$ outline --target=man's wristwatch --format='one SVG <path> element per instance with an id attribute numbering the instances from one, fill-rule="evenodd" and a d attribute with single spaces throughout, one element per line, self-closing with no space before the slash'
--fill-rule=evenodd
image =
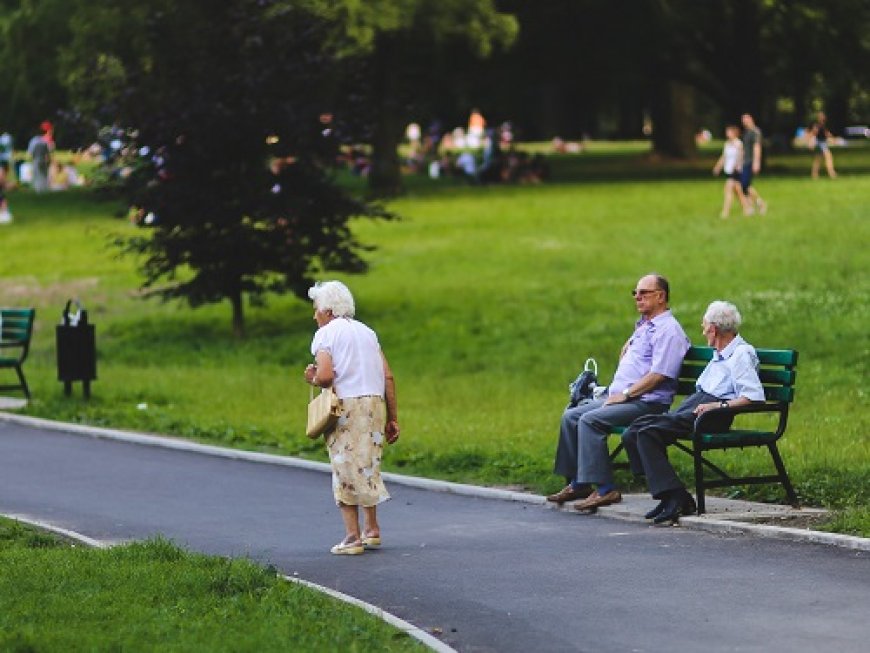
<path id="1" fill-rule="evenodd" d="M 727 400 L 724 400 L 720 401 L 720 407 L 723 408 L 728 408 L 729 406 L 729 404 Z"/>
<path id="2" fill-rule="evenodd" d="M 630 400 L 632 398 L 628 388 L 625 388 L 622 392 L 623 395 L 626 400 Z"/>

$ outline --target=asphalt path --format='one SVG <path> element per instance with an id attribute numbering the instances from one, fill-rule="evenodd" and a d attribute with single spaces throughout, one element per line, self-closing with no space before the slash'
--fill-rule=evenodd
<path id="1" fill-rule="evenodd" d="M 328 548 L 342 538 L 339 514 L 332 501 L 329 476 L 325 473 L 55 432 L 0 422 L 0 512 L 30 517 L 101 540 L 120 541 L 162 535 L 193 551 L 232 556 L 246 556 L 282 571 L 370 602 L 438 636 L 459 651 L 706 651 L 867 651 L 870 638 L 870 564 L 867 553 L 816 545 L 720 535 L 571 514 L 513 502 L 468 497 L 390 484 L 393 499 L 380 508 L 383 549 L 358 556 L 331 557 Z"/>

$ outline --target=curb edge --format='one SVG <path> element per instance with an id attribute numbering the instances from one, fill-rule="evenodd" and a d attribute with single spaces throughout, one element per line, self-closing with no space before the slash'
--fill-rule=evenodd
<path id="1" fill-rule="evenodd" d="M 139 433 L 56 421 L 0 411 L 0 420 L 17 424 L 101 439 L 106 439 L 162 448 L 193 452 L 211 456 L 298 468 L 331 474 L 330 464 L 300 458 L 255 452 L 199 443 L 170 436 Z M 820 544 L 861 551 L 870 551 L 870 538 L 769 525 L 754 524 L 696 517 L 684 517 L 680 522 L 687 528 L 716 533 L 738 533 L 774 539 Z M 546 497 L 526 493 L 385 472 L 381 475 L 386 480 L 403 486 L 492 500 L 500 500 L 547 506 Z M 629 521 L 639 521 L 625 514 L 609 514 L 606 507 L 601 509 L 601 516 Z"/>

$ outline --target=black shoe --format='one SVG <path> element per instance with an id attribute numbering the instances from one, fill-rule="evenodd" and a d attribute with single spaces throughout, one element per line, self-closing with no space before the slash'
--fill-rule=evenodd
<path id="1" fill-rule="evenodd" d="M 644 517 L 646 519 L 652 519 L 654 518 L 664 511 L 667 504 L 667 500 L 662 499 L 659 504 L 645 514 Z"/>
<path id="2" fill-rule="evenodd" d="M 654 519 L 654 524 L 661 524 L 667 522 L 676 523 L 681 515 L 690 515 L 695 513 L 697 509 L 695 501 L 691 495 L 684 489 L 669 496 L 665 502 L 664 508 Z"/>

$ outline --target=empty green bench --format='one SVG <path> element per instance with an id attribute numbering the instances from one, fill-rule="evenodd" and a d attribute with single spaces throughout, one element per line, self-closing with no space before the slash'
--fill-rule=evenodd
<path id="1" fill-rule="evenodd" d="M 24 309 L 0 308 L 0 369 L 11 369 L 16 372 L 18 379 L 18 384 L 0 385 L 0 391 L 22 390 L 26 398 L 30 400 L 30 392 L 23 371 L 22 366 L 28 355 L 35 316 L 35 309 Z"/>
<path id="2" fill-rule="evenodd" d="M 792 350 L 764 349 L 756 348 L 760 364 L 759 375 L 765 391 L 766 402 L 735 408 L 722 408 L 707 412 L 696 420 L 694 431 L 684 439 L 675 441 L 674 446 L 692 456 L 694 463 L 695 488 L 699 515 L 705 512 L 705 493 L 707 489 L 748 484 L 782 483 L 790 504 L 797 506 L 798 500 L 777 447 L 777 442 L 786 430 L 790 405 L 794 400 L 798 351 Z M 757 476 L 731 477 L 725 471 L 704 457 L 704 452 L 747 447 L 767 447 L 777 474 Z M 778 418 L 774 430 L 760 430 L 733 428 L 725 432 L 708 431 L 704 427 L 710 416 L 727 412 L 735 415 L 765 413 L 777 414 Z M 680 372 L 677 395 L 689 395 L 694 393 L 696 380 L 713 356 L 713 347 L 692 346 L 686 354 Z M 623 448 L 621 442 L 610 455 L 612 461 Z M 618 428 L 612 432 L 620 435 L 626 429 Z"/>

